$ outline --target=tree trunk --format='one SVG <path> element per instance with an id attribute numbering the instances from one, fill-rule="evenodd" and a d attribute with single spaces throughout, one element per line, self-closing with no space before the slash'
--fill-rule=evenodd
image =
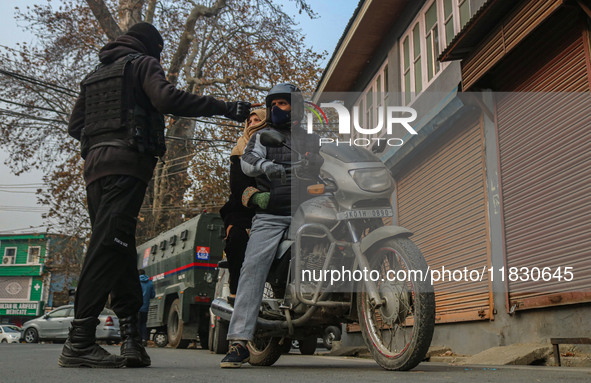
<path id="1" fill-rule="evenodd" d="M 127 31 L 130 27 L 137 23 L 142 21 L 142 11 L 144 4 L 144 0 L 120 0 L 119 13 L 119 25 L 123 31 Z"/>
<path id="2" fill-rule="evenodd" d="M 167 144 L 167 162 L 159 167 L 154 180 L 154 196 L 152 208 L 152 212 L 154 221 L 154 227 L 157 233 L 171 228 L 181 223 L 181 216 L 180 212 L 183 206 L 183 201 L 186 190 L 190 187 L 191 183 L 188 176 L 187 169 L 190 162 L 195 151 L 195 144 L 189 140 L 170 140 Z M 181 119 L 173 124 L 169 131 L 168 135 L 175 137 L 193 137 L 194 124 L 191 120 Z"/>

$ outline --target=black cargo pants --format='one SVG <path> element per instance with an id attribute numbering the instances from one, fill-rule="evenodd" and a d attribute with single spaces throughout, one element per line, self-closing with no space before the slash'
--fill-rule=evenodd
<path id="1" fill-rule="evenodd" d="M 229 288 L 231 294 L 236 294 L 240 275 L 240 271 L 243 264 L 249 236 L 247 230 L 249 229 L 239 226 L 241 225 L 233 225 L 229 231 L 226 239 L 225 252 L 228 263 L 229 275 Z"/>
<path id="2" fill-rule="evenodd" d="M 78 283 L 75 299 L 75 319 L 98 317 L 111 293 L 111 306 L 119 318 L 137 314 L 143 302 L 142 291 L 137 270 L 137 258 L 135 236 L 137 218 L 145 193 L 147 185 L 138 178 L 122 175 L 114 175 L 100 178 L 87 186 L 87 200 L 92 229 L 92 234 Z"/>

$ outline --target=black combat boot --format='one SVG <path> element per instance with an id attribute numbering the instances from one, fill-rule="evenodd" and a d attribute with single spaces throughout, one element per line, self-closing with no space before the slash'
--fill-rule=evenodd
<path id="1" fill-rule="evenodd" d="M 117 368 L 124 367 L 126 362 L 125 358 L 111 354 L 96 344 L 96 327 L 100 321 L 96 318 L 91 317 L 82 319 L 73 319 L 68 338 L 65 343 L 61 354 L 58 360 L 58 365 L 62 367 L 81 367 L 104 368 Z"/>
<path id="2" fill-rule="evenodd" d="M 131 316 L 119 319 L 122 340 L 121 349 L 121 356 L 125 357 L 127 361 L 126 364 L 127 367 L 146 367 L 151 365 L 151 360 L 142 344 L 142 339 L 138 329 L 138 315 L 133 315 Z"/>

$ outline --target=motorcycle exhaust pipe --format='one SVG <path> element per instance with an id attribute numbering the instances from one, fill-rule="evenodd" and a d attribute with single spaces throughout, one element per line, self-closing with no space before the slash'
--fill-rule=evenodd
<path id="1" fill-rule="evenodd" d="M 227 301 L 221 298 L 217 298 L 212 301 L 211 308 L 212 312 L 217 316 L 229 322 L 233 313 L 234 309 Z M 287 321 L 271 320 L 257 318 L 257 326 L 259 329 L 272 330 L 278 330 L 282 329 L 287 328 Z"/>

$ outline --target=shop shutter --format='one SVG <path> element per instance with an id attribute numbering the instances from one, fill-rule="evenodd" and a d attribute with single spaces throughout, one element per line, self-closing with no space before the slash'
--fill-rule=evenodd
<path id="1" fill-rule="evenodd" d="M 587 116 L 591 106 L 588 93 L 533 93 L 527 94 L 505 93 L 497 101 L 497 118 L 506 260 L 507 267 L 549 268 L 554 271 L 557 267 L 573 266 L 575 281 L 567 291 L 565 281 L 532 281 L 522 277 L 515 281 L 508 281 L 510 308 L 519 309 L 591 301 L 591 259 L 589 255 L 591 243 L 591 119 Z M 504 90 L 515 92 L 589 92 L 588 67 L 588 39 L 584 24 L 571 22 L 578 17 L 570 16 L 570 23 L 565 19 L 551 22 L 527 41 L 505 66 L 514 68 L 513 75 L 505 77 Z"/>
<path id="2" fill-rule="evenodd" d="M 501 21 L 466 59 L 462 61 L 462 84 L 464 90 L 469 90 L 485 75 L 510 53 L 534 30 L 563 6 L 564 0 L 530 0 L 517 5 L 514 10 Z"/>
<path id="3" fill-rule="evenodd" d="M 460 124 L 434 144 L 424 150 L 420 161 L 396 178 L 398 224 L 411 230 L 415 234 L 410 238 L 420 247 L 431 270 L 456 269 L 481 270 L 490 266 L 490 261 L 487 219 L 483 129 L 480 122 L 472 120 L 468 123 Z M 492 295 L 487 272 L 482 281 L 472 282 L 435 282 L 436 306 L 436 317 L 437 323 L 492 318 Z"/>

